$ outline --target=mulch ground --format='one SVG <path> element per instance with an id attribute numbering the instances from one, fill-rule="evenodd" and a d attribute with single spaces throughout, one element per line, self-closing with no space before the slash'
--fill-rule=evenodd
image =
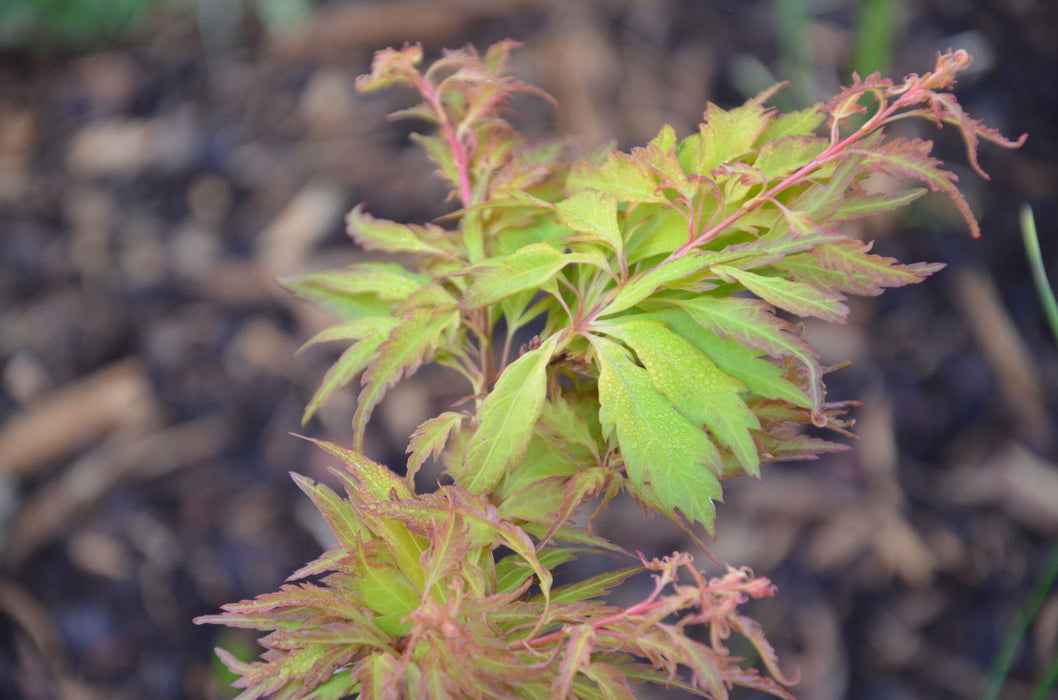
<path id="1" fill-rule="evenodd" d="M 561 2 L 545 0 L 405 0 L 328 4 L 297 29 L 272 38 L 249 21 L 225 31 L 180 15 L 159 20 L 130 42 L 81 50 L 9 51 L 0 61 L 0 696 L 31 699 L 230 698 L 211 651 L 216 644 L 253 653 L 252 636 L 189 623 L 221 604 L 270 591 L 328 542 L 321 522 L 287 475 L 292 469 L 325 480 L 328 462 L 291 431 L 348 443 L 353 392 L 334 401 L 304 429 L 299 414 L 335 353 L 325 348 L 293 354 L 326 320 L 279 289 L 274 278 L 351 263 L 359 254 L 343 233 L 342 215 L 361 200 L 375 216 L 418 222 L 444 213 L 443 193 L 423 156 L 406 140 L 411 125 L 384 120 L 408 94 L 357 95 L 352 84 L 378 48 L 420 40 L 428 52 L 513 37 L 527 44 L 515 57 L 518 75 L 555 95 L 559 108 L 519 101 L 517 123 L 531 136 L 568 135 L 585 153 L 613 140 L 624 148 L 649 140 L 665 122 L 689 134 L 708 100 L 734 107 L 780 71 L 773 2 Z M 1057 277 L 1058 107 L 1058 11 L 1052 2 L 930 0 L 905 4 L 894 49 L 892 75 L 928 70 L 938 50 L 962 46 L 979 59 L 957 88 L 964 107 L 1008 135 L 1032 134 L 1019 152 L 985 146 L 981 159 L 993 182 L 976 180 L 953 131 L 921 132 L 960 176 L 985 234 L 972 242 L 943 196 L 863 231 L 884 254 L 951 265 L 923 285 L 856 302 L 849 326 L 806 330 L 830 362 L 853 361 L 828 381 L 832 399 L 859 398 L 856 451 L 813 462 L 771 467 L 762 481 L 735 481 L 720 512 L 716 557 L 774 579 L 780 596 L 752 609 L 779 648 L 785 669 L 801 668 L 801 698 L 979 698 L 1005 633 L 1016 622 L 1058 538 L 1058 357 L 1028 273 L 1016 222 L 1021 203 L 1034 205 L 1050 273 Z M 452 398 L 446 374 L 426 370 L 391 394 L 373 422 L 369 453 L 398 467 L 408 433 Z M 1058 590 L 1047 594 L 1016 655 L 1002 697 L 1023 698 L 1058 653 Z M 834 2 L 817 11 L 812 27 L 816 90 L 831 93 L 848 65 L 854 2 Z M 630 508 L 610 513 L 602 527 L 615 538 L 654 555 L 689 547 L 673 529 Z"/>

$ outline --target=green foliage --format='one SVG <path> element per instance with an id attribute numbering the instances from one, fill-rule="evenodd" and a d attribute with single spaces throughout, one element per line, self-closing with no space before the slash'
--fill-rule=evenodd
<path id="1" fill-rule="evenodd" d="M 159 0 L 4 0 L 0 5 L 0 46 L 28 46 L 40 43 L 64 46 L 80 46 L 104 39 L 121 39 L 129 33 L 137 21 L 159 4 Z"/>
<path id="2" fill-rule="evenodd" d="M 240 14 L 249 13 L 272 34 L 280 35 L 304 23 L 316 2 L 312 0 L 1 0 L 0 5 L 0 47 L 32 48 L 81 48 L 107 42 L 126 42 L 135 37 L 145 23 L 158 17 L 180 17 L 198 15 L 199 28 L 208 44 L 217 37 L 226 43 L 237 33 Z"/>
<path id="3" fill-rule="evenodd" d="M 842 233 L 843 222 L 905 205 L 926 190 L 884 195 L 869 194 L 865 180 L 876 173 L 912 180 L 949 196 L 977 234 L 973 215 L 926 142 L 886 136 L 887 123 L 911 115 L 954 124 L 965 135 L 973 165 L 978 138 L 1018 146 L 964 114 L 946 89 L 970 59 L 963 51 L 940 56 L 935 71 L 894 84 L 875 75 L 857 81 L 828 103 L 782 116 L 764 105 L 775 88 L 730 111 L 709 104 L 698 132 L 680 140 L 669 126 L 644 147 L 569 166 L 560 148 L 527 145 L 500 115 L 513 92 L 538 92 L 504 73 L 512 42 L 502 42 L 481 56 L 471 49 L 450 52 L 423 72 L 419 47 L 380 51 L 361 91 L 402 83 L 416 88 L 423 102 L 399 114 L 431 122 L 436 131 L 418 138 L 459 202 L 450 227 L 382 222 L 357 207 L 349 216 L 350 235 L 365 249 L 402 256 L 285 281 L 293 292 L 334 313 L 340 321 L 310 341 L 348 344 L 305 411 L 307 421 L 327 397 L 359 376 L 362 387 L 350 450 L 320 442 L 344 467 L 333 472 L 346 494 L 295 475 L 338 538 L 337 546 L 297 572 L 281 589 L 197 620 L 265 631 L 263 660 L 248 664 L 219 651 L 249 697 L 421 697 L 630 698 L 630 681 L 659 683 L 723 699 L 736 684 L 789 698 L 788 684 L 759 626 L 738 612 L 740 603 L 774 593 L 770 583 L 739 569 L 707 581 L 684 553 L 555 588 L 551 570 L 584 552 L 624 552 L 571 517 L 591 501 L 602 509 L 619 490 L 688 530 L 713 532 L 724 479 L 745 474 L 758 477 L 767 462 L 810 458 L 845 446 L 801 434 L 807 424 L 844 433 L 846 404 L 827 402 L 820 360 L 789 316 L 845 322 L 847 294 L 870 295 L 925 279 L 941 265 L 901 263 Z M 368 418 L 390 388 L 428 362 L 446 366 L 466 378 L 469 398 L 463 406 L 425 421 L 410 438 L 407 476 L 404 480 L 360 453 Z M 655 590 L 628 609 L 604 601 L 614 586 L 643 571 L 654 571 Z M 441 461 L 448 481 L 434 492 L 418 493 L 414 475 L 429 458 Z M 724 644 L 734 630 L 756 647 L 760 669 L 730 656 Z M 518 332 L 532 322 L 540 333 L 516 351 Z"/>

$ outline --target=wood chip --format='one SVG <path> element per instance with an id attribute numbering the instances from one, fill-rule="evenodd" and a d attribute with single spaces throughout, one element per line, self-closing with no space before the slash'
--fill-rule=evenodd
<path id="1" fill-rule="evenodd" d="M 274 54 L 289 59 L 339 60 L 345 63 L 351 51 L 375 50 L 381 47 L 409 42 L 442 42 L 461 33 L 470 22 L 505 16 L 532 4 L 532 0 L 397 0 L 383 3 L 340 3 L 320 6 L 306 26 L 277 36 L 270 48 Z"/>
<path id="2" fill-rule="evenodd" d="M 233 431 L 224 417 L 217 415 L 193 420 L 161 431 L 145 434 L 137 427 L 128 427 L 111 435 L 105 442 L 81 457 L 58 478 L 50 482 L 32 497 L 17 515 L 11 525 L 4 560 L 15 567 L 43 545 L 65 534 L 78 514 L 101 499 L 123 480 L 132 477 L 141 479 L 156 478 L 184 466 L 220 454 L 232 438 Z"/>
<path id="3" fill-rule="evenodd" d="M 259 258 L 268 275 L 282 277 L 303 271 L 305 259 L 315 245 L 321 241 L 338 223 L 345 212 L 346 204 L 344 191 L 338 186 L 325 182 L 310 182 L 302 188 L 260 237 Z"/>
<path id="4" fill-rule="evenodd" d="M 47 672 L 47 679 L 33 678 L 34 682 L 45 680 L 45 685 L 54 688 L 55 696 L 70 700 L 99 700 L 103 696 L 74 677 L 70 660 L 63 646 L 59 632 L 47 608 L 26 591 L 12 581 L 0 580 L 0 616 L 12 620 L 29 639 L 42 660 L 45 667 L 40 673 Z"/>
<path id="5" fill-rule="evenodd" d="M 1002 508 L 1012 517 L 1036 531 L 1048 535 L 1058 534 L 1058 465 L 1041 459 L 1020 445 L 1010 445 L 981 464 L 963 466 L 954 470 L 942 480 L 938 491 L 948 502 L 966 507 L 997 506 Z"/>
<path id="6" fill-rule="evenodd" d="M 976 341 L 982 349 L 994 373 L 998 390 L 1009 412 L 1018 419 L 1021 434 L 1040 444 L 1046 444 L 1052 439 L 1055 428 L 1046 408 L 1045 384 L 1040 381 L 1041 375 L 1022 337 L 1002 301 L 993 280 L 984 272 L 965 269 L 956 274 L 955 299 Z"/>
<path id="7" fill-rule="evenodd" d="M 134 360 L 123 360 L 98 371 L 86 378 L 67 386 L 31 405 L 8 421 L 0 431 L 0 472 L 17 477 L 29 476 L 56 459 L 72 454 L 119 425 L 143 420 L 157 411 L 150 385 L 141 366 Z"/>

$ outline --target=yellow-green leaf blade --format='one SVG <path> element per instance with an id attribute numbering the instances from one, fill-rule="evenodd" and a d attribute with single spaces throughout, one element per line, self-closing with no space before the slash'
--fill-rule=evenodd
<path id="1" fill-rule="evenodd" d="M 357 205 L 346 218 L 348 234 L 365 250 L 378 250 L 390 253 L 409 253 L 422 255 L 449 256 L 448 252 L 429 242 L 430 239 L 442 240 L 448 233 L 434 224 L 416 225 L 408 225 L 377 218 L 363 212 L 362 205 Z"/>
<path id="2" fill-rule="evenodd" d="M 618 256 L 623 255 L 624 243 L 623 236 L 618 224 L 617 201 L 610 195 L 593 190 L 579 190 L 570 197 L 558 203 L 556 207 L 559 219 L 570 228 L 594 240 L 604 241 Z"/>
<path id="3" fill-rule="evenodd" d="M 591 338 L 601 370 L 599 380 L 600 420 L 608 435 L 615 430 L 633 490 L 651 489 L 670 514 L 678 507 L 690 521 L 702 523 L 711 534 L 714 529 L 715 508 L 712 501 L 721 500 L 721 489 L 715 470 L 719 471 L 719 454 L 704 432 L 686 419 L 654 387 L 644 369 L 636 365 L 616 342 L 601 336 Z"/>
<path id="4" fill-rule="evenodd" d="M 494 303 L 527 289 L 537 289 L 543 287 L 566 265 L 574 260 L 574 256 L 566 255 L 551 245 L 544 243 L 533 243 L 511 254 L 486 261 L 476 269 L 476 273 L 462 300 L 464 308 L 478 308 Z"/>
<path id="5" fill-rule="evenodd" d="M 742 382 L 723 372 L 709 357 L 664 324 L 647 320 L 633 320 L 605 327 L 605 331 L 621 340 L 635 351 L 655 387 L 686 417 L 696 425 L 706 425 L 717 439 L 731 450 L 747 473 L 754 476 L 759 474 L 760 459 L 750 431 L 760 429 L 760 424 L 741 396 L 746 388 Z"/>
<path id="6" fill-rule="evenodd" d="M 479 410 L 479 425 L 466 448 L 460 474 L 463 485 L 469 491 L 476 494 L 487 493 L 524 457 L 537 420 L 542 410 L 546 393 L 546 368 L 557 345 L 557 336 L 552 336 L 537 349 L 529 351 L 506 368 Z"/>
<path id="7" fill-rule="evenodd" d="M 382 333 L 378 333 L 355 343 L 344 351 L 338 359 L 327 371 L 318 388 L 304 410 L 302 418 L 302 425 L 306 424 L 329 397 L 336 391 L 346 386 L 359 374 L 366 368 L 378 347 L 384 340 L 386 336 Z"/>
<path id="8" fill-rule="evenodd" d="M 451 345 L 451 337 L 459 323 L 459 312 L 454 308 L 421 307 L 410 311 L 380 344 L 362 379 L 364 387 L 359 396 L 359 402 L 353 421 L 355 444 L 359 447 L 362 443 L 364 430 L 374 408 L 388 389 L 403 377 L 412 375 L 424 362 L 432 358 L 438 349 Z"/>

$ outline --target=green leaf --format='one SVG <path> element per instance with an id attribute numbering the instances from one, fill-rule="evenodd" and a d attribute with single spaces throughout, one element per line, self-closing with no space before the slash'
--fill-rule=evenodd
<path id="1" fill-rule="evenodd" d="M 695 322 L 725 337 L 730 337 L 751 348 L 759 349 L 776 358 L 794 357 L 808 364 L 815 352 L 796 332 L 792 324 L 776 316 L 768 304 L 759 300 L 730 297 L 724 298 L 701 296 L 672 302 L 685 311 Z"/>
<path id="2" fill-rule="evenodd" d="M 356 560 L 355 573 L 347 582 L 364 603 L 378 615 L 375 621 L 379 628 L 393 636 L 402 636 L 410 631 L 411 621 L 401 622 L 405 617 L 419 606 L 421 592 L 414 586 L 400 566 L 386 547 L 386 542 L 371 538 L 352 550 Z"/>
<path id="3" fill-rule="evenodd" d="M 822 401 L 821 370 L 813 350 L 796 335 L 786 336 L 778 331 L 793 327 L 774 316 L 763 302 L 752 300 L 702 298 L 673 301 L 680 307 L 642 315 L 646 318 L 656 318 L 667 323 L 717 363 L 724 372 L 742 381 L 750 391 L 764 397 L 783 400 L 798 406 L 820 410 Z M 813 389 L 811 397 L 785 378 L 777 365 L 760 357 L 758 347 L 773 348 L 776 357 L 791 355 L 805 362 Z M 723 309 L 724 304 L 737 301 L 758 305 L 757 309 Z M 759 314 L 762 322 L 756 321 Z"/>
<path id="4" fill-rule="evenodd" d="M 511 507 L 517 507 L 517 501 L 525 499 L 518 494 L 535 482 L 549 479 L 553 477 L 570 477 L 586 467 L 585 463 L 577 461 L 569 451 L 541 437 L 540 423 L 543 416 L 542 412 L 518 469 L 504 475 L 503 481 L 491 490 L 494 499 L 503 507 L 510 502 Z M 545 512 L 546 503 L 542 503 L 540 513 Z"/>
<path id="5" fill-rule="evenodd" d="M 758 143 L 762 145 L 788 136 L 812 136 L 827 117 L 821 105 L 817 104 L 807 108 L 774 116 L 759 138 Z"/>
<path id="6" fill-rule="evenodd" d="M 334 325 L 319 332 L 299 348 L 298 353 L 313 345 L 324 342 L 360 340 L 379 333 L 386 333 L 398 324 L 398 319 L 390 316 L 369 316 L 361 318 L 357 318 Z"/>
<path id="7" fill-rule="evenodd" d="M 808 252 L 789 255 L 772 263 L 772 267 L 782 272 L 794 280 L 821 289 L 843 290 L 846 281 L 842 273 L 825 267 L 816 256 Z"/>
<path id="8" fill-rule="evenodd" d="M 280 280 L 280 284 L 294 293 L 300 298 L 311 303 L 344 320 L 354 320 L 362 317 L 388 315 L 394 305 L 371 293 L 349 293 L 334 289 L 327 283 L 328 279 L 320 279 L 311 274 L 305 276 Z"/>
<path id="9" fill-rule="evenodd" d="M 652 489 L 670 516 L 678 507 L 690 521 L 702 523 L 712 535 L 714 529 L 715 508 L 712 501 L 721 499 L 721 490 L 717 475 L 720 463 L 719 454 L 702 429 L 694 425 L 676 410 L 655 388 L 645 370 L 635 365 L 621 346 L 605 337 L 592 335 L 591 340 L 600 368 L 599 384 L 600 420 L 607 435 L 615 431 L 633 490 Z"/>
<path id="10" fill-rule="evenodd" d="M 678 211 L 655 204 L 644 204 L 636 209 L 630 223 L 626 218 L 626 226 L 629 230 L 626 248 L 628 262 L 631 263 L 658 255 L 667 255 L 689 241 L 689 226 L 686 217 Z"/>
<path id="11" fill-rule="evenodd" d="M 600 315 L 600 317 L 610 316 L 631 308 L 650 296 L 660 287 L 701 272 L 714 261 L 719 262 L 732 257 L 729 255 L 692 252 L 681 257 L 660 264 L 630 278 L 628 282 L 618 289 L 613 300 Z"/>
<path id="12" fill-rule="evenodd" d="M 882 193 L 867 195 L 848 194 L 840 204 L 834 215 L 836 221 L 845 221 L 886 212 L 902 208 L 906 206 L 928 192 L 927 188 L 916 188 L 896 193 Z"/>
<path id="13" fill-rule="evenodd" d="M 302 425 L 306 424 L 329 397 L 336 391 L 346 386 L 361 372 L 366 368 L 379 346 L 386 339 L 387 333 L 379 332 L 355 343 L 345 350 L 336 362 L 328 369 L 323 378 L 320 385 L 307 405 L 302 416 Z M 379 317 L 389 319 L 391 317 Z"/>
<path id="14" fill-rule="evenodd" d="M 745 389 L 745 385 L 722 371 L 706 354 L 662 323 L 646 320 L 629 320 L 605 326 L 601 330 L 617 338 L 633 349 L 646 370 L 654 386 L 664 394 L 680 413 L 696 425 L 708 427 L 719 441 L 731 450 L 747 473 L 753 476 L 759 476 L 759 457 L 750 430 L 758 430 L 761 426 L 740 395 Z"/>
<path id="15" fill-rule="evenodd" d="M 687 138 L 680 145 L 680 160 L 686 171 L 706 175 L 723 164 L 737 160 L 752 151 L 757 140 L 769 123 L 770 119 L 762 104 L 782 86 L 776 85 L 758 95 L 741 106 L 731 110 L 725 110 L 710 102 L 707 107 L 699 134 Z"/>
<path id="16" fill-rule="evenodd" d="M 496 562 L 497 591 L 501 593 L 511 592 L 517 589 L 532 575 L 532 571 L 526 566 L 522 557 L 514 555 L 508 555 Z M 538 552 L 537 556 L 541 564 L 550 570 L 554 570 L 562 564 L 573 560 L 577 557 L 575 551 L 567 548 L 555 547 L 547 547 Z"/>
<path id="17" fill-rule="evenodd" d="M 581 466 L 596 462 L 598 458 L 598 422 L 590 423 L 584 411 L 578 411 L 574 404 L 576 395 L 556 396 L 546 403 L 540 416 L 537 428 L 544 440 L 572 455 L 572 459 Z"/>
<path id="18" fill-rule="evenodd" d="M 478 411 L 478 427 L 468 443 L 458 478 L 465 488 L 472 493 L 481 494 L 487 493 L 498 484 L 505 474 L 519 463 L 525 455 L 536 422 L 542 410 L 546 392 L 546 369 L 557 344 L 558 336 L 551 336 L 537 349 L 529 351 L 506 368 Z"/>
<path id="19" fill-rule="evenodd" d="M 359 403 L 353 419 L 355 445 L 359 448 L 362 444 L 365 427 L 372 412 L 387 390 L 405 376 L 410 376 L 439 349 L 452 346 L 452 337 L 459 323 L 459 313 L 455 308 L 417 308 L 407 313 L 378 348 L 374 358 L 366 369 L 362 381 L 364 387 L 359 396 Z"/>
<path id="20" fill-rule="evenodd" d="M 605 162 L 600 165 L 583 162 L 575 163 L 567 179 L 566 185 L 570 190 L 591 189 L 610 195 L 620 202 L 637 203 L 655 202 L 666 203 L 665 197 L 657 191 L 658 183 L 656 177 L 627 154 L 614 151 L 609 154 Z"/>
<path id="21" fill-rule="evenodd" d="M 376 250 L 392 253 L 406 253 L 450 257 L 450 252 L 428 242 L 432 240 L 442 241 L 449 233 L 434 224 L 416 225 L 400 224 L 392 221 L 376 218 L 363 212 L 363 205 L 359 204 L 349 213 L 346 219 L 348 233 L 364 250 Z"/>
<path id="22" fill-rule="evenodd" d="M 654 139 L 644 147 L 634 148 L 631 155 L 637 161 L 641 163 L 658 177 L 659 188 L 672 190 L 688 200 L 694 197 L 698 188 L 696 181 L 688 177 L 678 159 L 675 152 L 676 138 L 674 130 L 669 126 L 665 126 Z"/>
<path id="23" fill-rule="evenodd" d="M 564 484 L 569 477 L 553 476 L 526 481 L 514 489 L 507 489 L 509 494 L 497 508 L 501 518 L 516 522 L 527 521 L 551 525 L 563 502 Z M 522 470 L 520 468 L 515 475 L 520 475 Z"/>
<path id="24" fill-rule="evenodd" d="M 386 301 L 400 301 L 430 281 L 430 277 L 408 270 L 398 263 L 378 262 L 354 264 L 340 270 L 315 272 L 306 274 L 285 282 L 286 286 L 299 288 L 312 287 L 335 295 L 350 296 L 369 294 Z"/>
<path id="25" fill-rule="evenodd" d="M 810 162 L 822 153 L 826 148 L 828 144 L 825 139 L 808 136 L 788 136 L 765 143 L 761 148 L 753 165 L 764 174 L 765 179 L 769 181 L 789 175 Z"/>
<path id="26" fill-rule="evenodd" d="M 849 311 L 842 301 L 844 297 L 838 292 L 818 289 L 806 284 L 777 277 L 767 276 L 725 265 L 716 265 L 711 268 L 718 275 L 737 281 L 750 291 L 762 299 L 780 308 L 800 316 L 814 316 L 833 323 L 844 323 Z"/>
<path id="27" fill-rule="evenodd" d="M 773 223 L 773 228 L 755 240 L 725 247 L 725 253 L 742 253 L 742 257 L 738 258 L 734 261 L 740 269 L 750 270 L 769 265 L 778 265 L 796 253 L 809 250 L 822 243 L 844 240 L 844 236 L 835 231 L 817 228 L 809 233 L 798 235 L 790 235 L 789 230 Z"/>
<path id="28" fill-rule="evenodd" d="M 454 190 L 459 187 L 460 179 L 458 168 L 452 156 L 452 152 L 446 140 L 436 135 L 426 135 L 419 133 L 412 133 L 408 138 L 425 150 L 429 159 L 437 165 L 438 174 L 450 183 Z M 414 116 L 424 116 L 420 114 Z"/>
<path id="29" fill-rule="evenodd" d="M 610 571 L 579 581 L 556 588 L 553 593 L 551 601 L 555 604 L 568 604 L 581 602 L 606 595 L 614 588 L 623 583 L 631 577 L 644 571 L 643 567 L 639 565 L 622 569 Z"/>
<path id="30" fill-rule="evenodd" d="M 509 255 L 488 260 L 473 270 L 473 280 L 462 300 L 463 307 L 470 309 L 483 307 L 528 289 L 538 289 L 544 286 L 565 266 L 576 259 L 575 255 L 564 254 L 549 244 L 534 242 Z"/>
<path id="31" fill-rule="evenodd" d="M 573 230 L 586 235 L 591 239 L 605 242 L 619 257 L 623 254 L 624 240 L 618 224 L 617 211 L 617 201 L 610 195 L 593 190 L 581 190 L 556 205 L 559 219 Z"/>

